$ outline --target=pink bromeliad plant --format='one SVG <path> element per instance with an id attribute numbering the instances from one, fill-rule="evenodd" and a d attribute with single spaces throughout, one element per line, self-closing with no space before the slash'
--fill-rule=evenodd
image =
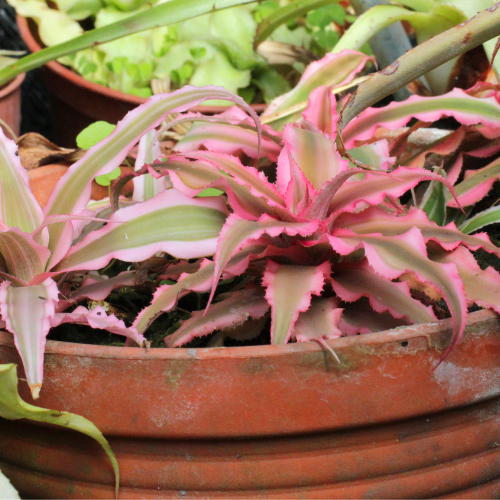
<path id="1" fill-rule="evenodd" d="M 167 172 L 174 187 L 192 199 L 208 188 L 215 188 L 226 193 L 230 213 L 221 231 L 213 261 L 202 260 L 196 272 L 180 274 L 184 265 L 174 265 L 163 276 L 177 279 L 176 283 L 159 287 L 150 306 L 141 312 L 130 329 L 133 334 L 142 334 L 157 316 L 176 307 L 179 297 L 192 291 L 209 293 L 211 302 L 220 277 L 229 278 L 246 274 L 246 280 L 231 293 L 226 293 L 204 310 L 197 311 L 165 340 L 166 346 L 179 346 L 219 329 L 219 337 L 247 338 L 263 331 L 266 314 L 271 316 L 271 343 L 280 344 L 291 340 L 318 340 L 378 330 L 403 324 L 433 322 L 436 317 L 431 307 L 414 298 L 409 283 L 427 284 L 446 300 L 454 322 L 454 336 L 450 349 L 458 342 L 465 326 L 467 306 L 474 303 L 500 311 L 500 275 L 492 269 L 482 271 L 467 248 L 474 250 L 481 247 L 494 254 L 499 252 L 485 234 L 465 235 L 452 223 L 442 227 L 431 221 L 424 210 L 400 205 L 399 198 L 422 181 L 440 182 L 449 190 L 455 203 L 460 207 L 460 200 L 445 177 L 418 166 L 395 166 L 399 158 L 390 156 L 387 140 L 373 142 L 378 128 L 397 129 L 414 117 L 429 123 L 448 115 L 467 125 L 480 124 L 486 136 L 500 132 L 500 106 L 495 98 L 476 98 L 458 89 L 441 97 L 425 98 L 417 97 L 382 108 L 370 108 L 357 117 L 345 128 L 343 137 L 350 156 L 371 170 L 356 168 L 337 152 L 334 141 L 337 118 L 329 87 L 320 87 L 312 94 L 302 120 L 285 126 L 281 136 L 281 150 L 274 168 L 265 167 L 268 176 L 227 153 L 241 154 L 242 146 L 234 141 L 234 133 L 215 123 L 193 128 L 177 145 L 178 154 L 154 165 L 156 172 Z M 233 111 L 233 120 L 239 117 L 242 127 L 240 133 L 248 136 L 249 120 L 240 111 Z M 219 120 L 226 121 L 231 112 L 226 112 Z M 251 148 L 247 147 L 244 154 L 252 156 Z M 210 150 L 192 151 L 203 146 Z"/>
<path id="2" fill-rule="evenodd" d="M 491 133 L 500 129 L 500 106 L 494 98 L 482 99 L 457 91 L 438 98 L 417 98 L 385 108 L 365 110 L 345 127 L 342 136 L 350 158 L 361 165 L 357 168 L 339 154 L 336 144 L 336 104 L 328 87 L 319 87 L 310 94 L 309 104 L 298 123 L 285 125 L 281 133 L 262 125 L 238 97 L 217 88 L 196 89 L 187 87 L 172 94 L 157 96 L 127 115 L 111 135 L 89 150 L 62 178 L 43 213 L 32 197 L 13 142 L 2 138 L 0 171 L 2 183 L 0 249 L 2 256 L 0 310 L 6 329 L 13 333 L 35 398 L 42 384 L 44 342 L 50 328 L 64 322 L 82 323 L 126 336 L 143 345 L 147 329 L 159 315 L 173 310 L 182 296 L 194 292 L 209 294 L 207 308 L 195 312 L 166 341 L 167 346 L 178 346 L 216 330 L 239 339 L 260 335 L 270 318 L 271 342 L 319 340 L 410 323 L 433 322 L 436 318 L 431 307 L 415 298 L 408 283 L 426 284 L 446 300 L 454 322 L 453 348 L 464 330 L 468 303 L 500 310 L 497 297 L 500 276 L 492 270 L 481 271 L 468 248 L 499 252 L 485 234 L 465 235 L 452 224 L 442 227 L 430 221 L 422 209 L 404 207 L 398 199 L 422 181 L 441 182 L 454 194 L 452 186 L 442 175 L 417 167 L 396 166 L 386 140 L 376 141 L 377 127 L 398 128 L 412 117 L 431 122 L 446 114 L 468 125 L 480 124 Z M 79 300 L 105 298 L 114 287 L 133 284 L 133 271 L 108 279 L 89 273 L 90 283 L 67 295 L 72 275 L 104 268 L 113 259 L 140 263 L 161 252 L 180 259 L 159 276 L 171 281 L 158 287 L 152 301 L 129 326 L 102 308 L 65 310 Z M 205 99 L 228 99 L 246 108 L 252 118 L 240 111 L 228 111 L 223 117 L 203 118 L 191 115 L 176 121 L 204 121 L 203 138 L 193 138 L 200 128 L 195 128 L 177 145 L 177 153 L 148 166 L 158 154 L 152 131 L 168 113 L 183 111 Z M 112 172 L 142 136 L 137 175 L 148 172 L 132 202 L 122 203 L 114 193 L 111 207 L 96 214 L 86 211 L 92 178 Z M 361 60 L 340 81 L 353 80 Z M 219 280 L 235 280 L 220 293 Z M 221 195 L 205 197 L 208 189 L 216 189 Z"/>
<path id="3" fill-rule="evenodd" d="M 115 258 L 127 261 L 142 261 L 161 251 L 189 259 L 214 254 L 219 233 L 228 214 L 224 200 L 220 197 L 192 199 L 175 190 L 162 190 L 152 199 L 118 210 L 107 221 L 107 226 L 99 231 L 85 230 L 97 221 L 85 207 L 90 199 L 91 183 L 96 176 L 109 174 L 121 163 L 129 151 L 147 131 L 158 126 L 168 113 L 185 110 L 207 99 L 227 99 L 247 108 L 257 121 L 255 114 L 241 99 L 222 89 L 186 87 L 175 93 L 153 97 L 144 105 L 128 114 L 111 135 L 89 150 L 84 157 L 72 166 L 56 187 L 44 211 L 39 207 L 29 188 L 27 173 L 20 163 L 16 144 L 0 133 L 0 255 L 0 313 L 5 328 L 12 333 L 25 367 L 26 374 L 33 396 L 37 397 L 42 383 L 45 340 L 50 328 L 65 322 L 80 323 L 127 335 L 140 344 L 144 344 L 145 338 L 128 330 L 123 322 L 113 315 L 108 316 L 101 306 L 90 311 L 82 306 L 66 314 L 64 309 L 75 302 L 60 294 L 73 269 L 86 271 L 99 269 Z M 107 296 L 114 283 L 92 284 L 89 293 Z M 74 240 L 79 237 L 81 242 L 74 246 Z M 82 287 L 81 298 L 87 297 Z M 74 251 L 84 246 L 84 252 Z M 126 278 L 122 276 L 121 281 L 127 283 Z"/>

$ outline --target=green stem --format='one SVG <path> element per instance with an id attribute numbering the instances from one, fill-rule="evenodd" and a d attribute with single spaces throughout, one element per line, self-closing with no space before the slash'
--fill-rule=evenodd
<path id="1" fill-rule="evenodd" d="M 207 13 L 238 5 L 254 2 L 256 0 L 171 0 L 171 1 L 158 5 L 118 22 L 96 29 L 87 32 L 78 37 L 64 43 L 49 47 L 20 59 L 14 63 L 0 70 L 0 86 L 11 80 L 20 74 L 36 68 L 66 55 L 126 36 L 135 33 L 163 26 L 171 25 L 182 21 L 200 16 Z"/>

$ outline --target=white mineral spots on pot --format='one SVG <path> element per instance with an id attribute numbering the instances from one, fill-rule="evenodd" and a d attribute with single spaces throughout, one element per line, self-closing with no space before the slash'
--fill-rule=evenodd
<path id="1" fill-rule="evenodd" d="M 492 369 L 483 369 L 475 367 L 464 367 L 445 360 L 433 371 L 433 376 L 436 381 L 442 388 L 446 389 L 451 396 L 457 395 L 465 389 L 469 389 L 475 392 L 475 399 L 483 399 L 495 396 L 500 395 L 500 380 L 498 370 Z"/>

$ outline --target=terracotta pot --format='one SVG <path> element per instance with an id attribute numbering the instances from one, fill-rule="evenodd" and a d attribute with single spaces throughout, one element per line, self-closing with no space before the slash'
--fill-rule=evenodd
<path id="1" fill-rule="evenodd" d="M 49 164 L 34 169 L 28 170 L 28 174 L 31 190 L 42 209 L 46 204 L 55 186 L 61 177 L 66 173 L 68 166 L 60 164 Z M 91 199 L 95 200 L 99 200 L 108 196 L 108 187 L 99 185 L 93 180 L 92 185 Z M 121 193 L 125 195 L 132 192 L 133 188 L 133 182 L 127 183 Z M 123 173 L 130 170 L 128 167 L 120 167 Z"/>
<path id="2" fill-rule="evenodd" d="M 14 133 L 18 136 L 20 132 L 21 116 L 21 85 L 25 78 L 25 74 L 19 75 L 13 80 L 0 89 L 0 118 L 11 128 Z M 12 138 L 8 130 L 4 130 L 4 131 L 8 137 Z"/>
<path id="3" fill-rule="evenodd" d="M 459 346 L 436 368 L 451 337 L 451 320 L 328 342 L 342 360 L 340 365 L 316 342 L 276 346 L 190 349 L 150 349 L 93 346 L 48 341 L 44 383 L 38 405 L 78 413 L 92 420 L 108 438 L 121 468 L 120 498 L 500 498 L 500 317 L 488 310 L 469 314 L 467 330 Z M 25 498 L 113 498 L 113 473 L 105 454 L 89 439 L 71 432 L 28 422 L 0 421 L 0 467 Z M 20 362 L 8 333 L 0 332 L 0 363 Z M 30 402 L 27 384 L 20 382 L 21 394 Z"/>
<path id="4" fill-rule="evenodd" d="M 54 142 L 61 146 L 74 147 L 76 135 L 84 128 L 94 121 L 103 120 L 113 123 L 117 123 L 129 111 L 146 101 L 146 99 L 110 89 L 101 85 L 86 80 L 76 73 L 54 61 L 46 64 L 43 69 L 43 77 L 51 95 L 52 109 L 54 119 L 53 130 L 55 138 Z M 32 20 L 18 16 L 17 21 L 22 38 L 31 52 L 36 52 L 42 49 L 42 43 L 38 37 L 36 24 Z M 224 111 L 225 107 L 217 106 L 196 106 L 193 111 L 212 114 Z M 265 104 L 252 105 L 256 111 L 261 112 L 266 108 Z"/>

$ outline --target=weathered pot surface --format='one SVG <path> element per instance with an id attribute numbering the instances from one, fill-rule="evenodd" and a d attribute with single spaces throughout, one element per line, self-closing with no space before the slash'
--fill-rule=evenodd
<path id="1" fill-rule="evenodd" d="M 75 137 L 81 130 L 96 120 L 103 120 L 112 123 L 116 123 L 124 117 L 126 113 L 146 101 L 147 99 L 108 88 L 85 79 L 75 72 L 53 60 L 45 65 L 43 75 L 51 94 L 52 99 L 53 115 L 58 118 L 54 122 L 54 130 L 55 142 L 61 146 L 73 147 L 75 143 Z M 36 24 L 31 20 L 18 16 L 17 21 L 21 36 L 31 52 L 36 52 L 42 49 L 42 44 L 36 33 Z M 197 106 L 191 109 L 196 112 L 212 114 L 221 112 L 228 108 L 221 106 Z M 268 106 L 264 104 L 251 105 L 257 112 L 261 112 Z"/>
<path id="2" fill-rule="evenodd" d="M 459 346 L 436 368 L 451 338 L 451 320 L 328 342 L 342 361 L 340 365 L 316 342 L 275 346 L 193 349 L 150 349 L 94 346 L 48 341 L 44 384 L 37 405 L 78 413 L 92 420 L 104 432 L 117 456 L 122 475 L 120 498 L 434 498 L 496 498 L 500 497 L 500 337 L 500 317 L 489 311 L 470 313 L 467 330 Z M 88 438 L 31 423 L 0 421 L 0 467 L 25 497 L 52 498 L 113 498 L 113 473 L 104 453 Z M 0 363 L 20 362 L 9 333 L 0 332 Z M 19 383 L 22 396 L 30 402 L 26 382 Z"/>
<path id="3" fill-rule="evenodd" d="M 0 117 L 12 130 L 16 136 L 20 134 L 21 114 L 21 85 L 25 79 L 25 74 L 19 75 L 13 80 L 0 88 Z M 12 138 L 8 130 L 4 130 L 4 132 L 8 137 Z"/>

